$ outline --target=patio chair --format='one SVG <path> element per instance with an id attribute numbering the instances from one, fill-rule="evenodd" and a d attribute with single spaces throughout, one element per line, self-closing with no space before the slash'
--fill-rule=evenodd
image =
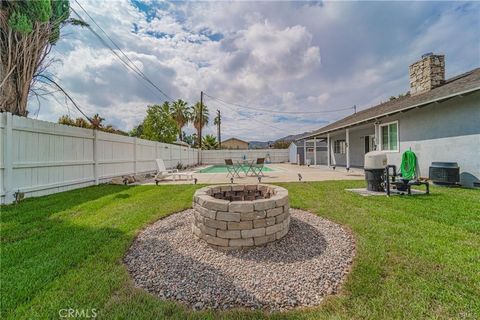
<path id="1" fill-rule="evenodd" d="M 225 164 L 228 171 L 227 176 L 227 177 L 232 176 L 230 177 L 234 178 L 236 174 L 236 176 L 240 177 L 239 173 L 240 167 L 235 165 L 232 159 L 225 159 Z"/>
<path id="2" fill-rule="evenodd" d="M 157 168 L 157 172 L 154 179 L 155 179 L 156 182 L 163 180 L 168 177 L 172 176 L 173 173 L 178 172 L 178 169 L 166 169 L 163 159 L 156 159 Z"/>
<path id="3" fill-rule="evenodd" d="M 265 158 L 257 158 L 256 163 L 252 164 L 251 169 L 254 175 L 258 177 L 260 176 L 264 176 L 263 171 L 264 168 Z"/>
<path id="4" fill-rule="evenodd" d="M 192 180 L 195 178 L 193 177 L 194 171 L 187 171 L 183 172 L 175 172 L 172 174 L 173 180 L 174 181 L 176 181 L 176 178 L 180 179 L 178 180 L 182 180 L 182 177 L 185 177 L 187 181 L 188 180 Z"/>
<path id="5" fill-rule="evenodd" d="M 193 180 L 193 172 L 179 172 L 178 169 L 166 169 L 163 159 L 156 159 L 157 169 L 157 173 L 154 178 L 155 181 L 157 185 L 161 181 L 169 177 L 172 177 L 175 182 L 177 177 L 180 179 L 185 176 L 188 180 Z"/>

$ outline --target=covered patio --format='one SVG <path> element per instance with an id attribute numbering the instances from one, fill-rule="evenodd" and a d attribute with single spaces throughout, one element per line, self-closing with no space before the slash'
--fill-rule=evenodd
<path id="1" fill-rule="evenodd" d="M 378 149 L 376 141 L 380 141 L 379 132 L 379 123 L 369 123 L 335 130 L 327 130 L 310 135 L 304 141 L 304 152 L 305 162 L 307 161 L 308 151 L 307 143 L 313 144 L 315 150 L 318 143 L 325 142 L 327 146 L 326 157 L 319 156 L 317 152 L 313 154 L 313 161 L 309 162 L 315 166 L 323 166 L 334 169 L 341 167 L 347 168 L 347 172 L 353 172 L 353 170 L 358 173 L 364 167 L 364 157 L 366 153 Z"/>

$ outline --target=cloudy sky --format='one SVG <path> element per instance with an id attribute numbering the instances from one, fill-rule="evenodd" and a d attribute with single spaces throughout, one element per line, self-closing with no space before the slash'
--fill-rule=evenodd
<path id="1" fill-rule="evenodd" d="M 445 2 L 166 2 L 131 0 L 117 1 L 79 0 L 81 5 L 118 45 L 134 64 L 165 93 L 173 99 L 181 98 L 192 104 L 198 100 L 202 90 L 208 94 L 205 101 L 212 115 L 219 108 L 223 115 L 223 138 L 234 136 L 248 140 L 269 140 L 318 128 L 352 113 L 354 104 L 360 110 L 386 100 L 391 96 L 408 91 L 408 66 L 426 52 L 445 53 L 447 78 L 480 66 L 480 3 Z M 163 95 L 129 70 L 87 28 L 65 27 L 62 40 L 52 50 L 57 62 L 49 69 L 88 114 L 99 113 L 118 129 L 129 130 L 143 119 L 147 105 L 165 101 Z M 79 117 L 79 113 L 58 93 L 55 99 L 43 100 L 38 115 L 39 119 L 55 121 L 63 114 Z M 75 1 L 71 0 L 72 6 L 102 37 L 106 37 Z M 37 113 L 37 102 L 31 101 L 30 112 Z M 211 123 L 205 132 L 216 133 Z M 248 108 L 263 109 L 271 112 L 257 111 Z"/>

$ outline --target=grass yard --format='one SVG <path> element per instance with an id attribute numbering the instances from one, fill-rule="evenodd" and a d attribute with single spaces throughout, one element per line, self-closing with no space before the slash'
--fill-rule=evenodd
<path id="1" fill-rule="evenodd" d="M 138 231 L 159 218 L 190 207 L 195 186 L 191 185 L 125 187 L 121 186 L 98 186 L 25 201 L 20 204 L 1 208 L 1 319 L 59 319 L 59 310 L 69 308 L 88 310 L 95 309 L 99 319 L 260 319 L 268 317 L 275 319 L 333 319 L 439 318 L 480 319 L 480 192 L 476 190 L 433 188 L 431 196 L 403 197 L 364 197 L 344 191 L 345 188 L 363 186 L 363 181 L 340 181 L 342 182 L 286 183 L 280 185 L 289 189 L 291 206 L 308 210 L 349 227 L 357 238 L 357 253 L 355 265 L 344 287 L 343 294 L 329 299 L 321 306 L 314 309 L 268 315 L 258 312 L 245 311 L 192 313 L 177 304 L 160 300 L 140 290 L 133 288 L 121 259 Z"/>

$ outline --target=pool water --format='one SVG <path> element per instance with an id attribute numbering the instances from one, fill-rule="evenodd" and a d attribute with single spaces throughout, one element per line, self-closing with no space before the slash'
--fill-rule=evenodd
<path id="1" fill-rule="evenodd" d="M 215 165 L 208 167 L 199 171 L 199 173 L 227 173 L 228 171 L 227 166 L 225 165 Z M 264 166 L 262 172 L 269 172 L 274 171 L 273 169 L 266 166 Z M 244 169 L 239 172 L 241 175 L 243 172 L 248 170 L 248 166 L 246 165 L 242 165 L 242 169 Z M 250 170 L 249 175 L 251 172 Z"/>

